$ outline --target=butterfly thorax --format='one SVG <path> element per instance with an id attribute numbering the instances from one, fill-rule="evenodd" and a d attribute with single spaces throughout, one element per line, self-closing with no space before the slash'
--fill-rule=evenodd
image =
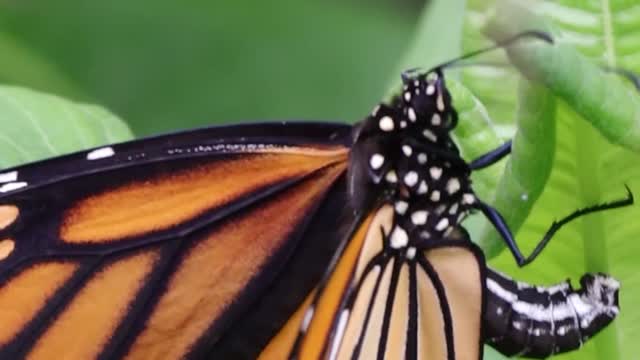
<path id="1" fill-rule="evenodd" d="M 387 104 L 379 104 L 356 130 L 354 147 L 350 163 L 349 180 L 351 194 L 365 194 L 354 198 L 355 206 L 360 209 L 385 203 L 394 206 L 393 226 L 387 235 L 389 246 L 397 249 L 425 247 L 434 241 L 446 239 L 459 224 L 475 201 L 475 196 L 470 187 L 470 170 L 467 164 L 460 156 L 459 150 L 451 137 L 451 131 L 457 123 L 457 114 L 451 105 L 451 98 L 440 72 L 432 72 L 404 79 L 403 93 Z M 376 198 L 374 194 L 384 194 Z"/>

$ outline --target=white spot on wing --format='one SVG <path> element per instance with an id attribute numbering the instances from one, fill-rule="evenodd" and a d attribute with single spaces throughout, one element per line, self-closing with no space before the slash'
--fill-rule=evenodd
<path id="1" fill-rule="evenodd" d="M 9 172 L 0 174 L 0 183 L 13 182 L 17 180 L 18 176 L 18 172 L 16 171 L 13 171 Z"/>
<path id="2" fill-rule="evenodd" d="M 313 317 L 314 313 L 314 308 L 312 307 L 310 307 L 306 312 L 303 319 L 302 324 L 302 330 L 305 331 L 307 330 L 310 323 Z"/>
<path id="3" fill-rule="evenodd" d="M 87 153 L 86 158 L 88 160 L 96 160 L 113 156 L 116 152 L 110 147 L 104 147 L 102 148 L 96 149 Z"/>
<path id="4" fill-rule="evenodd" d="M 349 310 L 346 309 L 342 311 L 339 319 L 338 324 L 333 342 L 330 353 L 329 360 L 335 360 L 337 356 L 340 346 L 342 342 L 349 316 Z"/>
<path id="5" fill-rule="evenodd" d="M 28 186 L 27 182 L 11 182 L 5 184 L 0 187 L 0 193 L 4 193 L 16 190 Z"/>

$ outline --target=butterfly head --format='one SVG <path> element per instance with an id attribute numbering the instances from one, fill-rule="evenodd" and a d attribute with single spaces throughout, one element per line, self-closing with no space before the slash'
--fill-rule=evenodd
<path id="1" fill-rule="evenodd" d="M 356 209 L 366 210 L 376 200 L 407 203 L 411 209 L 417 206 L 421 209 L 442 213 L 454 204 L 449 223 L 454 224 L 459 223 L 458 216 L 463 211 L 462 196 L 470 190 L 469 169 L 465 161 L 460 157 L 458 149 L 451 137 L 451 130 L 456 126 L 457 116 L 441 70 L 437 69 L 427 72 L 406 71 L 403 75 L 403 91 L 390 102 L 379 104 L 363 122 L 356 127 L 348 174 L 349 192 Z M 418 216 L 416 222 L 421 223 L 423 218 Z M 442 232 L 449 227 L 445 226 Z"/>
<path id="2" fill-rule="evenodd" d="M 452 107 L 451 101 L 451 97 L 446 85 L 443 72 L 438 68 L 425 72 L 417 72 L 413 70 L 406 71 L 402 74 L 403 86 L 403 91 L 399 99 L 404 114 L 406 118 L 418 127 L 422 127 L 438 134 L 446 133 L 452 130 L 457 124 L 457 115 Z"/>

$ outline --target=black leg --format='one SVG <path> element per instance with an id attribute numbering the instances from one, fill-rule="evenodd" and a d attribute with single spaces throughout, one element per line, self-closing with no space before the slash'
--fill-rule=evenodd
<path id="1" fill-rule="evenodd" d="M 525 262 L 525 258 L 516 243 L 513 235 L 502 215 L 494 208 L 487 204 L 479 200 L 475 203 L 474 207 L 482 211 L 498 232 L 505 242 L 507 247 L 511 252 L 516 261 L 519 266 L 524 266 Z"/>
<path id="2" fill-rule="evenodd" d="M 513 141 L 509 140 L 502 145 L 495 149 L 475 159 L 469 163 L 470 170 L 478 170 L 492 165 L 496 163 L 506 156 L 510 154 L 512 146 L 512 142 Z"/>
<path id="3" fill-rule="evenodd" d="M 605 66 L 601 66 L 601 68 L 605 71 L 614 73 L 622 77 L 623 77 L 632 83 L 636 89 L 636 90 L 640 91 L 640 77 L 635 73 L 629 70 L 622 68 Z"/>
<path id="4" fill-rule="evenodd" d="M 626 198 L 607 203 L 600 204 L 577 210 L 558 221 L 554 221 L 543 237 L 529 256 L 525 258 L 518 247 L 510 230 L 504 219 L 497 210 L 486 204 L 480 201 L 476 203 L 475 207 L 482 211 L 485 216 L 489 219 L 503 239 L 516 260 L 517 264 L 521 267 L 530 263 L 538 256 L 558 230 L 568 223 L 578 218 L 591 213 L 633 205 L 634 201 L 634 197 L 630 189 L 625 185 L 627 192 Z"/>

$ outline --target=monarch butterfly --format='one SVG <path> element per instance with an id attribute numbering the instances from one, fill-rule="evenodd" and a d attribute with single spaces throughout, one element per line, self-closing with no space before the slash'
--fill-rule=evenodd
<path id="1" fill-rule="evenodd" d="M 613 320 L 618 312 L 618 282 L 605 274 L 586 274 L 578 291 L 566 283 L 546 288 L 519 283 L 486 267 L 482 253 L 459 224 L 470 210 L 479 209 L 493 222 L 521 266 L 534 259 L 558 228 L 579 215 L 632 204 L 631 192 L 626 199 L 577 211 L 552 227 L 531 256 L 523 257 L 500 214 L 472 193 L 469 172 L 487 167 L 510 153 L 510 142 L 470 163 L 462 159 L 450 135 L 458 120 L 443 74 L 446 63 L 427 72 L 410 71 L 403 74 L 404 92 L 388 104 L 381 104 L 357 126 L 325 123 L 277 123 L 216 127 L 156 137 L 98 148 L 5 170 L 0 177 L 0 359 L 70 359 L 331 358 L 481 359 L 483 341 L 505 353 L 541 357 L 574 349 Z M 501 47 L 524 36 L 546 37 L 538 33 L 524 33 L 504 42 Z"/>

